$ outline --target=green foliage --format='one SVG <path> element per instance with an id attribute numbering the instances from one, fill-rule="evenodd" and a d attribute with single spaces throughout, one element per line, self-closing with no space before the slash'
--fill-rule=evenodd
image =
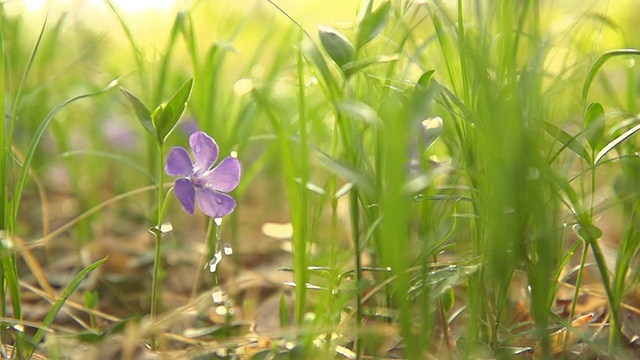
<path id="1" fill-rule="evenodd" d="M 605 134 L 604 109 L 599 103 L 593 103 L 588 106 L 584 119 L 585 133 L 585 137 L 590 147 L 595 150 L 600 145 L 604 138 Z"/>
<path id="2" fill-rule="evenodd" d="M 333 28 L 328 26 L 320 25 L 318 29 L 320 39 L 325 50 L 333 61 L 341 68 L 346 64 L 352 60 L 355 52 L 355 48 L 345 35 Z"/>
<path id="3" fill-rule="evenodd" d="M 640 164 L 638 160 L 637 78 L 637 40 L 625 37 L 626 24 L 591 8 L 569 27 L 563 29 L 558 16 L 578 11 L 534 0 L 485 2 L 403 1 L 363 1 L 356 17 L 333 27 L 321 25 L 308 33 L 306 25 L 274 2 L 220 18 L 218 5 L 203 1 L 170 16 L 160 47 L 141 36 L 130 15 L 108 0 L 112 24 L 123 33 L 70 31 L 69 16 L 29 34 L 26 14 L 8 16 L 2 3 L 0 101 L 7 125 L 0 128 L 0 247 L 1 316 L 21 318 L 25 273 L 38 271 L 24 266 L 32 252 L 48 268 L 50 240 L 75 240 L 71 258 L 87 253 L 81 241 L 100 241 L 103 234 L 130 240 L 150 217 L 156 245 L 140 262 L 154 256 L 150 327 L 142 336 L 155 351 L 179 341 L 232 348 L 251 330 L 242 319 L 213 324 L 200 317 L 178 336 L 164 336 L 174 328 L 164 323 L 181 312 L 163 308 L 159 299 L 174 286 L 172 280 L 161 286 L 165 272 L 173 277 L 176 244 L 192 247 L 202 224 L 169 233 L 160 230 L 165 221 L 183 224 L 168 198 L 163 173 L 166 147 L 186 142 L 186 134 L 175 130 L 183 116 L 217 139 L 222 157 L 231 152 L 242 161 L 243 180 L 234 193 L 239 205 L 222 232 L 210 233 L 210 254 L 221 235 L 237 250 L 251 248 L 262 223 L 276 220 L 291 223 L 291 244 L 293 300 L 284 294 L 268 309 L 281 330 L 274 330 L 271 348 L 256 350 L 255 358 L 346 358 L 510 357 L 520 339 L 536 345 L 527 352 L 546 357 L 589 349 L 601 357 L 625 357 L 629 324 L 625 304 L 638 287 Z M 91 323 L 69 334 L 55 337 L 100 346 L 118 332 L 144 326 L 147 322 L 103 318 L 105 290 L 85 291 L 85 306 Z M 590 268 L 597 273 L 610 316 L 604 330 L 590 338 L 573 326 Z M 102 260 L 78 272 L 35 331 L 32 347 L 19 349 L 23 355 L 37 348 L 49 328 L 57 331 L 56 316 L 83 280 Z M 110 144 L 103 125 L 132 112 L 142 127 L 133 127 L 133 148 Z M 218 274 L 200 279 L 191 294 L 171 294 L 172 302 L 210 290 L 201 283 L 234 283 Z M 571 284 L 574 304 L 561 317 L 555 316 L 557 293 Z M 0 327 L 0 340 L 30 345 L 27 333 L 12 330 L 11 320 Z M 120 98 L 107 93 L 117 82 L 95 92 L 107 76 L 128 80 Z M 83 56 L 57 50 L 65 46 L 90 49 Z M 194 357 L 222 357 L 207 350 L 188 349 Z M 61 202 L 65 210 L 48 219 L 45 211 Z M 250 297 L 238 296 L 236 306 L 251 309 Z M 142 200 L 130 197 L 152 189 L 159 194 Z M 234 252 L 234 266 L 250 262 Z M 615 249 L 607 249 L 612 239 L 620 237 Z M 85 231 L 80 220 L 93 216 Z M 27 240 L 26 248 L 19 248 L 17 238 Z M 571 336 L 557 340 L 558 329 Z M 51 232 L 47 226 L 68 221 Z M 53 175 L 61 164 L 65 176 Z M 63 63 L 72 70 L 55 72 Z M 381 346 L 398 340 L 392 350 Z M 184 309 L 198 308 L 191 299 Z M 161 242 L 173 245 L 160 251 Z M 119 51 L 124 41 L 130 51 Z M 568 340 L 581 339 L 580 347 Z"/>
<path id="4" fill-rule="evenodd" d="M 180 88 L 168 101 L 157 106 L 151 114 L 137 97 L 125 89 L 120 89 L 130 102 L 139 121 L 146 131 L 151 134 L 158 143 L 163 144 L 170 133 L 175 127 L 185 110 L 191 91 L 193 84 L 193 78 L 181 86 Z"/>
<path id="5" fill-rule="evenodd" d="M 385 0 L 376 10 L 365 15 L 361 22 L 358 25 L 357 30 L 357 48 L 361 48 L 372 40 L 383 30 L 387 23 L 390 15 L 391 2 Z"/>

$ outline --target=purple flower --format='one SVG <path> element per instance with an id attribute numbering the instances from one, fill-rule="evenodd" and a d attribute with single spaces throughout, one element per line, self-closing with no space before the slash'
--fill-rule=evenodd
<path id="1" fill-rule="evenodd" d="M 210 169 L 218 157 L 219 148 L 213 138 L 201 131 L 196 131 L 190 136 L 189 141 L 195 161 L 193 163 L 186 150 L 182 147 L 174 147 L 170 150 L 165 167 L 165 172 L 172 176 L 181 176 L 175 181 L 174 191 L 185 211 L 193 215 L 196 197 L 200 210 L 211 218 L 221 218 L 235 210 L 236 203 L 234 199 L 225 193 L 234 190 L 239 183 L 241 171 L 239 161 L 233 157 L 225 157 L 215 168 Z"/>

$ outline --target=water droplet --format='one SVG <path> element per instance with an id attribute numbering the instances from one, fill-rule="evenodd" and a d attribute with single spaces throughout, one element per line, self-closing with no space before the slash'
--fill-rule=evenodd
<path id="1" fill-rule="evenodd" d="M 629 68 L 633 68 L 635 65 L 635 59 L 628 59 L 626 60 L 625 61 L 625 65 Z"/>
<path id="2" fill-rule="evenodd" d="M 386 271 L 390 271 L 388 272 L 392 271 L 392 269 L 389 265 L 386 269 Z"/>
<path id="3" fill-rule="evenodd" d="M 170 232 L 173 230 L 172 224 L 168 222 L 161 224 L 160 231 L 164 234 Z"/>
<path id="4" fill-rule="evenodd" d="M 230 244 L 224 244 L 223 247 L 223 251 L 224 255 L 228 256 L 233 254 L 233 250 Z"/>
<path id="5" fill-rule="evenodd" d="M 231 151 L 230 156 L 233 158 L 237 158 L 238 156 L 237 152 L 235 151 Z"/>
<path id="6" fill-rule="evenodd" d="M 13 249 L 14 245 L 12 239 L 9 238 L 8 233 L 4 230 L 0 230 L 0 245 L 7 249 Z"/>
<path id="7" fill-rule="evenodd" d="M 214 218 L 214 223 L 219 227 L 221 226 L 222 222 L 222 218 Z"/>
<path id="8" fill-rule="evenodd" d="M 228 300 L 228 296 L 226 292 L 225 292 L 219 287 L 215 287 L 212 292 L 212 297 L 213 301 L 215 304 L 219 304 L 224 302 Z"/>
<path id="9" fill-rule="evenodd" d="M 221 306 L 216 307 L 215 311 L 217 315 L 223 316 L 227 315 L 228 311 L 228 308 L 225 306 L 221 305 Z"/>
<path id="10" fill-rule="evenodd" d="M 209 265 L 209 269 L 211 273 L 215 273 L 217 271 L 217 267 L 220 262 L 222 259 L 222 253 L 219 251 L 217 251 L 214 256 L 214 258 L 210 260 Z"/>

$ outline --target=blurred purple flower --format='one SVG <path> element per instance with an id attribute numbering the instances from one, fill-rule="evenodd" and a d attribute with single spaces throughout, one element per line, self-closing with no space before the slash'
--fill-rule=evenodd
<path id="1" fill-rule="evenodd" d="M 103 135 L 109 144 L 117 148 L 128 150 L 134 150 L 138 143 L 137 134 L 133 129 L 128 126 L 127 122 L 117 118 L 110 118 L 101 125 Z"/>
<path id="2" fill-rule="evenodd" d="M 210 169 L 218 157 L 219 148 L 213 138 L 201 131 L 196 131 L 189 137 L 189 143 L 195 160 L 193 164 L 186 150 L 182 147 L 174 147 L 170 150 L 165 167 L 165 172 L 172 176 L 181 176 L 175 181 L 174 191 L 185 211 L 193 215 L 196 199 L 202 212 L 213 218 L 221 218 L 235 210 L 236 203 L 234 199 L 225 193 L 232 191 L 239 184 L 241 170 L 239 161 L 233 157 L 226 157 L 214 168 Z"/>
<path id="3" fill-rule="evenodd" d="M 181 130 L 185 133 L 190 136 L 191 135 L 195 132 L 199 130 L 199 127 L 197 122 L 196 119 L 190 118 L 192 119 L 187 119 L 183 120 L 180 126 Z"/>

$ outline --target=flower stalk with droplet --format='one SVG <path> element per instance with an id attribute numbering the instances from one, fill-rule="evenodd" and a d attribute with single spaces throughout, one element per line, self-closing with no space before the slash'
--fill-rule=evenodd
<path id="1" fill-rule="evenodd" d="M 150 312 L 150 319 L 153 324 L 160 306 L 159 301 L 161 265 L 161 241 L 164 234 L 170 231 L 170 226 L 163 226 L 163 221 L 166 210 L 168 195 L 172 188 L 165 195 L 164 188 L 164 144 L 167 137 L 176 126 L 186 107 L 187 102 L 190 96 L 193 83 L 193 80 L 189 80 L 173 95 L 171 99 L 155 108 L 153 112 L 149 111 L 138 98 L 126 90 L 120 89 L 129 100 L 141 125 L 151 134 L 156 142 L 158 151 L 158 166 L 157 185 L 158 189 L 156 213 L 156 225 L 148 229 L 155 236 L 155 245 Z M 156 349 L 156 340 L 151 338 L 151 349 Z"/>

